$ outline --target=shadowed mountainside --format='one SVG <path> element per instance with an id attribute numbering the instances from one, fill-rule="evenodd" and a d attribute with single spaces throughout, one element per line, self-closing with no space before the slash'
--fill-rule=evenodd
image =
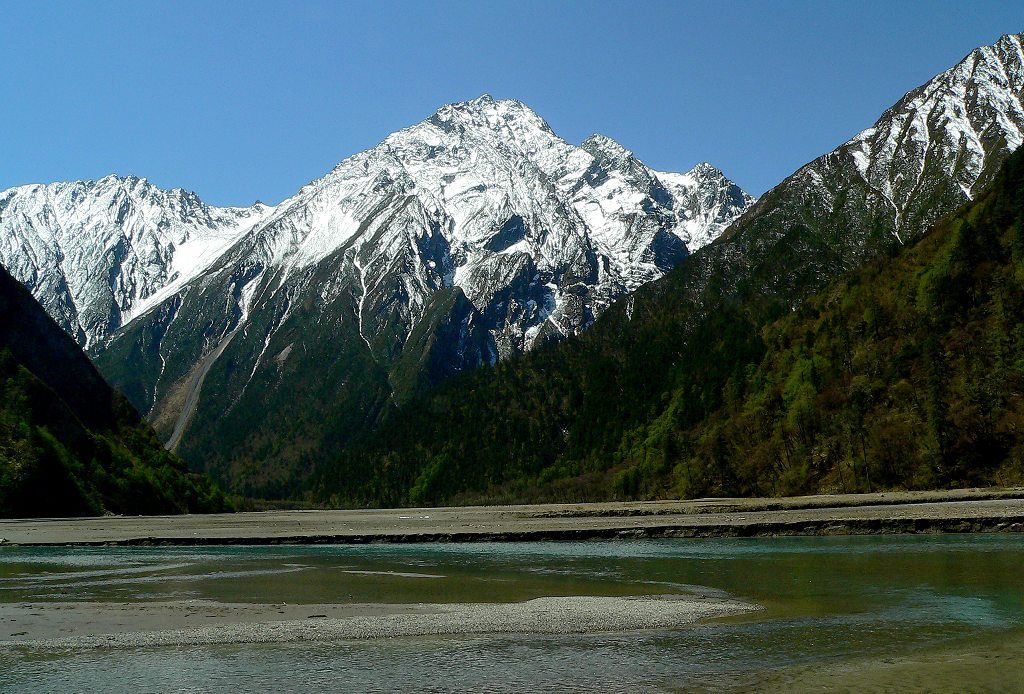
<path id="1" fill-rule="evenodd" d="M 0 516 L 57 516 L 111 513 L 148 514 L 223 510 L 225 500 L 207 478 L 190 473 L 183 462 L 165 450 L 151 430 L 129 403 L 106 383 L 73 339 L 58 327 L 21 284 L 0 267 Z"/>

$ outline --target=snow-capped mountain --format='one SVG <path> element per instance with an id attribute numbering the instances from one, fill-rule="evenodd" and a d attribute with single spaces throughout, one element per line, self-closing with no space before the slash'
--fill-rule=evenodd
<path id="1" fill-rule="evenodd" d="M 806 165 L 765 195 L 726 236 L 735 238 L 756 227 L 750 242 L 762 244 L 781 233 L 808 230 L 840 269 L 855 265 L 887 242 L 905 243 L 926 230 L 933 221 L 972 198 L 972 193 L 989 183 L 1009 153 L 1024 141 L 1024 55 L 1021 34 L 1003 36 L 994 45 L 977 48 L 953 67 L 905 95 L 872 126 L 828 154 Z"/>
<path id="2" fill-rule="evenodd" d="M 61 327 L 86 347 L 97 344 L 136 315 L 162 290 L 178 286 L 195 275 L 271 210 L 259 203 L 249 208 L 218 208 L 206 205 L 195 194 L 179 189 L 163 191 L 142 178 L 110 176 L 98 180 L 23 186 L 0 192 L 0 263 L 25 285 Z"/>
<path id="3" fill-rule="evenodd" d="M 237 241 L 264 222 L 271 226 L 261 239 L 275 248 L 263 261 L 287 272 L 311 266 L 347 244 L 359 249 L 356 275 L 380 262 L 374 255 L 395 239 L 370 238 L 362 227 L 394 223 L 384 214 L 390 197 L 398 209 L 406 197 L 416 199 L 416 209 L 398 213 L 408 223 L 436 229 L 451 249 L 440 272 L 436 260 L 423 257 L 411 267 L 421 286 L 410 300 L 422 303 L 431 286 L 457 285 L 482 309 L 524 262 L 551 276 L 523 316 L 514 316 L 494 334 L 498 354 L 526 349 L 542 334 L 571 335 L 584 327 L 613 299 L 662 274 L 686 254 L 713 239 L 753 201 L 712 166 L 703 163 L 687 174 L 654 173 L 613 140 L 596 135 L 577 148 L 556 137 L 544 121 L 521 103 L 483 98 L 444 107 L 428 120 L 391 136 L 376 148 L 350 158 L 275 210 L 259 204 L 249 208 L 215 208 L 184 190 L 162 191 L 143 179 L 109 176 L 101 180 L 24 186 L 0 193 L 0 261 L 28 286 L 58 322 L 85 346 L 96 347 L 118 328 L 177 291 L 212 265 Z M 601 275 L 588 283 L 588 301 L 577 302 L 555 276 L 575 263 L 582 276 Z"/>
<path id="4" fill-rule="evenodd" d="M 578 147 L 561 140 L 539 116 L 520 102 L 484 97 L 443 107 L 427 120 L 390 135 L 376 147 L 351 157 L 274 208 L 214 209 L 183 190 L 161 191 L 142 180 L 110 177 L 98 181 L 20 187 L 0 194 L 0 259 L 96 358 L 102 369 L 176 443 L 190 439 L 193 420 L 211 431 L 216 421 L 284 396 L 291 402 L 308 398 L 308 380 L 314 378 L 324 400 L 302 414 L 370 419 L 441 378 L 582 331 L 616 299 L 661 276 L 691 252 L 715 238 L 754 201 L 708 163 L 680 175 L 653 171 L 613 140 L 596 134 Z"/>
<path id="5" fill-rule="evenodd" d="M 326 261 L 337 263 L 336 277 L 358 278 L 360 334 L 367 342 L 380 333 L 384 307 L 398 312 L 403 342 L 411 333 L 435 291 L 457 286 L 481 313 L 493 343 L 489 360 L 527 349 L 544 336 L 569 336 L 586 327 L 611 301 L 662 274 L 737 217 L 753 201 L 712 167 L 703 166 L 673 180 L 672 191 L 627 151 L 609 139 L 595 136 L 578 148 L 558 138 L 541 118 L 521 103 L 483 98 L 444 107 L 424 122 L 391 135 L 378 146 L 346 160 L 281 205 L 230 257 L 239 261 L 260 260 L 260 301 Z"/>
<path id="6" fill-rule="evenodd" d="M 1016 215 L 1020 158 L 995 190 L 990 184 L 1021 141 L 1024 61 L 1019 34 L 971 52 L 963 61 L 904 97 L 861 134 L 794 173 L 762 197 L 737 222 L 663 278 L 642 287 L 608 311 L 580 337 L 434 390 L 316 470 L 318 496 L 350 504 L 431 504 L 587 493 L 604 498 L 680 493 L 749 493 L 760 483 L 774 493 L 797 477 L 803 485 L 835 485 L 837 470 L 846 465 L 854 485 L 877 472 L 874 484 L 892 484 L 895 479 L 931 480 L 994 468 L 1007 446 L 978 444 L 977 450 L 1000 450 L 991 455 L 945 444 L 946 437 L 985 441 L 993 427 L 961 417 L 954 426 L 945 414 L 967 402 L 979 379 L 969 372 L 924 393 L 920 385 L 935 373 L 971 370 L 987 354 L 997 363 L 1005 352 L 986 341 L 967 347 L 947 331 L 953 323 L 957 336 L 991 329 L 964 330 L 965 323 L 1000 324 L 984 315 L 993 283 L 978 280 L 977 269 L 1006 267 L 1005 231 Z M 901 244 L 915 242 L 937 218 L 955 212 L 938 237 L 900 255 Z M 906 431 L 936 413 L 914 455 L 904 456 Z M 892 339 L 895 316 L 908 321 L 907 335 L 937 334 L 934 344 Z M 802 411 L 807 405 L 836 413 L 835 402 L 846 402 L 841 421 L 826 423 Z M 974 230 L 1001 248 L 972 252 L 961 236 Z M 985 189 L 987 198 L 980 206 L 955 210 Z M 949 248 L 964 250 L 972 258 L 948 260 Z M 825 445 L 816 431 L 830 428 L 836 435 Z M 875 363 L 887 354 L 901 365 Z M 883 370 L 899 382 L 879 382 Z M 1012 324 L 1013 309 L 998 312 Z M 977 225 L 959 223 L 977 214 Z M 894 263 L 878 257 L 898 253 Z M 980 395 L 989 406 L 999 399 Z"/>
<path id="7" fill-rule="evenodd" d="M 994 45 L 975 49 L 963 61 L 907 95 L 874 124 L 844 145 L 821 168 L 836 166 L 835 158 L 854 165 L 858 175 L 875 194 L 893 217 L 893 233 L 900 241 L 903 231 L 914 233 L 943 213 L 931 203 L 934 196 L 951 194 L 961 202 L 970 199 L 974 191 L 990 182 L 1008 153 L 1016 149 L 1024 140 L 1024 109 L 1020 100 L 1024 94 L 1024 58 L 1021 35 L 1005 35 Z"/>

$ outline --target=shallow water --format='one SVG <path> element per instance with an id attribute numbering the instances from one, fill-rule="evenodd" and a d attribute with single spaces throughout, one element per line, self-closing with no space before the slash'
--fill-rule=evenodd
<path id="1" fill-rule="evenodd" d="M 576 691 L 722 689 L 753 687 L 780 669 L 890 660 L 947 648 L 985 649 L 987 644 L 1014 642 L 1024 637 L 1024 537 L 1014 535 L 835 537 L 546 543 L 270 547 L 49 549 L 9 548 L 0 550 L 0 602 L 209 600 L 250 603 L 360 603 L 509 602 L 556 595 L 635 595 L 676 593 L 738 598 L 764 606 L 759 612 L 669 631 L 535 636 L 518 635 L 422 637 L 312 644 L 230 645 L 52 653 L 19 651 L 0 654 L 0 691 L 204 691 L 331 690 L 359 691 L 534 690 L 548 688 Z M 994 680 L 1009 689 L 1024 686 L 1017 667 Z M 932 683 L 935 688 L 963 689 L 963 682 Z"/>

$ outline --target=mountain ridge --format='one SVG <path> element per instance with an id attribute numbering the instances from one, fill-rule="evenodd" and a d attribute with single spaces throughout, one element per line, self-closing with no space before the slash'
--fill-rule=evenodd
<path id="1" fill-rule="evenodd" d="M 180 188 L 161 190 L 142 177 L 109 175 L 95 180 L 23 185 L 0 192 L 0 262 L 35 295 L 62 327 L 86 348 L 104 339 L 145 309 L 146 300 L 198 270 L 271 209 L 258 202 L 249 208 L 219 208 L 207 205 L 193 192 Z"/>
<path id="2" fill-rule="evenodd" d="M 671 443 L 660 445 L 672 431 L 694 426 L 718 410 L 730 384 L 744 381 L 747 367 L 756 364 L 764 348 L 759 330 L 790 312 L 833 279 L 920 237 L 934 220 L 968 202 L 967 192 L 989 183 L 1019 138 L 1024 70 L 1020 36 L 1007 35 L 993 46 L 976 49 L 959 63 L 908 94 L 858 136 L 804 166 L 764 195 L 719 238 L 690 256 L 663 279 L 643 286 L 605 313 L 593 328 L 561 345 L 459 379 L 415 400 L 380 430 L 321 469 L 315 494 L 351 504 L 393 504 L 474 501 L 486 490 L 500 490 L 512 483 L 533 484 L 583 500 L 600 493 L 585 480 L 600 478 L 609 468 L 661 470 L 650 477 L 662 475 L 686 455 Z M 905 136 L 879 139 L 871 153 L 881 164 L 860 168 L 849 150 L 886 131 Z M 974 139 L 960 136 L 966 124 L 986 136 Z M 889 214 L 893 204 L 902 214 Z"/>
<path id="3" fill-rule="evenodd" d="M 427 120 L 391 134 L 373 148 L 347 158 L 323 176 L 303 186 L 295 196 L 272 208 L 258 202 L 249 208 L 220 208 L 204 204 L 196 194 L 177 187 L 164 191 L 135 176 L 107 176 L 97 180 L 25 185 L 0 192 L 0 260 L 35 293 L 50 313 L 83 345 L 91 348 L 195 278 L 196 271 L 181 273 L 173 262 L 183 242 L 208 235 L 211 248 L 196 248 L 200 256 L 217 256 L 228 251 L 230 246 L 272 216 L 281 207 L 295 206 L 305 196 L 359 160 L 379 151 L 397 153 L 413 134 L 430 126 L 467 131 L 486 127 L 509 135 L 504 144 L 535 157 L 547 167 L 541 174 L 552 174 L 553 161 L 540 150 L 555 149 L 562 156 L 579 149 L 560 140 L 543 120 L 522 103 L 514 100 L 496 101 L 487 94 L 470 101 L 442 106 Z M 695 172 L 705 172 L 728 192 L 711 215 L 703 215 L 700 222 L 678 225 L 678 234 L 688 243 L 696 231 L 701 243 L 711 238 L 729 222 L 751 201 L 718 171 L 696 168 L 679 176 L 692 188 L 697 184 Z M 120 209 L 103 219 L 64 219 L 69 211 L 76 212 L 84 196 L 106 186 L 118 188 L 130 198 L 125 204 L 138 202 L 131 193 L 141 189 L 143 198 L 155 199 L 156 204 L 140 211 Z M 127 277 L 118 276 L 102 294 L 114 294 L 105 301 L 85 295 L 88 279 L 74 277 L 62 267 L 69 259 L 77 266 L 86 265 L 90 276 L 118 273 L 121 259 L 107 256 L 120 244 L 133 252 L 142 235 L 146 244 L 136 262 L 143 271 Z M 341 245 L 326 238 L 320 249 L 311 237 L 295 260 L 300 263 L 313 263 Z M 157 229 L 118 229 L 124 215 L 135 213 Z M 59 238 L 70 225 L 90 248 L 65 248 Z M 160 226 L 176 222 L 179 228 L 171 230 L 182 240 L 169 240 Z M 394 157 L 396 179 L 407 173 L 399 155 Z M 637 170 L 643 166 L 628 151 L 615 143 Z M 58 210 L 53 198 L 61 196 L 75 200 Z M 660 274 L 656 271 L 632 280 L 631 286 Z M 100 258 L 77 259 L 88 252 L 100 254 Z M 224 217 L 240 217 L 236 225 L 228 225 Z M 85 326 L 78 315 L 91 314 Z M 107 325 L 99 325 L 102 316 L 109 318 Z M 597 135 L 609 146 L 614 141 Z M 92 230 L 104 222 L 109 228 Z M 34 220 L 39 229 L 33 237 Z M 198 269 L 204 270 L 215 257 Z"/>
<path id="4" fill-rule="evenodd" d="M 286 429 L 284 447 L 295 447 L 295 467 L 309 467 L 297 458 L 313 454 L 314 442 L 332 439 L 325 451 L 375 423 L 401 402 L 453 375 L 583 331 L 615 300 L 663 274 L 694 248 L 718 233 L 752 201 L 716 169 L 700 166 L 665 185 L 640 161 L 606 137 L 599 142 L 615 157 L 601 158 L 558 137 L 540 117 L 520 102 L 485 98 L 444 106 L 424 121 L 390 135 L 376 147 L 351 156 L 271 210 L 186 283 L 147 302 L 145 311 L 90 350 L 100 367 L 188 458 L 222 465 L 222 456 L 203 453 L 212 440 L 227 441 L 247 459 L 250 446 L 270 451 L 280 444 L 250 430 L 248 442 L 231 434 L 255 420 L 268 431 Z M 300 421 L 284 422 L 274 412 L 288 411 L 288 402 Z M 240 479 L 237 464 L 225 459 L 226 477 Z M 305 371 L 324 375 L 313 387 Z"/>

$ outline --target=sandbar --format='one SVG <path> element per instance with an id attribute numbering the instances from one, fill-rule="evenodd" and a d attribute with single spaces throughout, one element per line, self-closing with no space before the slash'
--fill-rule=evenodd
<path id="1" fill-rule="evenodd" d="M 287 510 L 201 515 L 157 516 L 110 516 L 91 518 L 21 519 L 0 520 L 0 548 L 5 545 L 39 546 L 72 545 L 360 544 L 367 543 L 570 540 L 625 538 L 725 537 L 951 532 L 1024 532 L 1024 489 L 1011 489 L 973 489 L 931 492 L 901 492 L 750 499 L 702 499 L 698 500 L 424 508 L 333 510 Z"/>

